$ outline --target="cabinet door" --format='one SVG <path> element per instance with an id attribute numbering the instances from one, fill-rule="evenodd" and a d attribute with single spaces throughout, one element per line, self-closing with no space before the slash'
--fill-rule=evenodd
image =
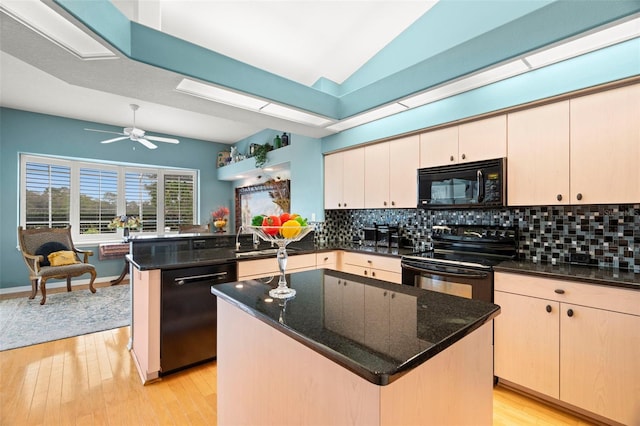
<path id="1" fill-rule="evenodd" d="M 637 203 L 640 199 L 640 84 L 577 98 L 571 100 L 571 157 L 570 161 L 572 204 L 621 203 Z"/>
<path id="2" fill-rule="evenodd" d="M 390 184 L 389 186 L 390 161 L 389 157 L 390 147 L 389 143 L 379 143 L 364 147 L 365 163 L 365 194 L 364 198 L 365 208 L 386 208 L 390 206 Z"/>
<path id="3" fill-rule="evenodd" d="M 420 134 L 420 168 L 438 166 L 450 164 L 454 164 L 458 162 L 458 126 L 427 132 Z"/>
<path id="4" fill-rule="evenodd" d="M 344 178 L 343 173 L 343 153 L 335 153 L 337 154 L 326 155 L 324 158 L 324 203 L 325 209 L 334 209 L 341 208 L 343 203 L 343 182 Z"/>
<path id="5" fill-rule="evenodd" d="M 419 155 L 420 151 L 419 136 L 416 135 L 389 142 L 389 193 L 390 203 L 392 208 L 416 208 L 417 204 L 417 170 L 419 167 Z"/>
<path id="6" fill-rule="evenodd" d="M 506 157 L 507 153 L 507 148 L 506 135 L 507 131 L 506 120 L 506 115 L 499 116 L 459 125 L 458 162 L 469 162 Z"/>
<path id="7" fill-rule="evenodd" d="M 640 424 L 640 369 L 638 365 L 640 358 L 640 317 L 636 316 L 576 305 L 562 304 L 560 318 L 562 338 L 560 353 L 561 374 L 560 379 L 560 399 L 566 402 L 627 425 Z M 567 315 L 570 309 L 573 316 Z"/>
<path id="8" fill-rule="evenodd" d="M 523 205 L 543 205 L 566 204 L 570 203 L 569 179 L 569 100 L 514 113 L 508 115 L 508 150 L 507 154 L 508 204 L 512 206 Z"/>
<path id="9" fill-rule="evenodd" d="M 420 349 L 420 341 L 417 336 L 417 298 L 414 296 L 397 292 L 391 292 L 389 304 L 390 330 L 390 354 L 400 359 L 406 359 Z"/>
<path id="10" fill-rule="evenodd" d="M 351 209 L 364 208 L 364 147 L 343 152 L 344 157 L 343 160 L 343 208 Z"/>
<path id="11" fill-rule="evenodd" d="M 390 326 L 389 309 L 390 291 L 372 286 L 365 286 L 365 327 L 364 344 L 370 348 L 383 353 L 388 353 L 390 341 Z"/>
<path id="12" fill-rule="evenodd" d="M 557 399 L 559 395 L 559 303 L 531 297 L 496 291 L 494 295 L 494 303 L 501 306 L 501 313 L 494 321 L 494 375 Z"/>

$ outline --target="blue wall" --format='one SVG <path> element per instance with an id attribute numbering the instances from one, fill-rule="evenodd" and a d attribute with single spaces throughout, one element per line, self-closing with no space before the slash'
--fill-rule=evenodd
<path id="1" fill-rule="evenodd" d="M 218 181 L 216 173 L 216 158 L 219 151 L 226 149 L 229 145 L 179 137 L 180 145 L 163 144 L 156 150 L 152 151 L 126 140 L 121 142 L 103 145 L 98 142 L 104 139 L 104 134 L 85 131 L 84 127 L 121 132 L 121 128 L 106 125 L 11 109 L 0 108 L 0 179 L 2 191 L 0 201 L 0 289 L 11 287 L 30 285 L 26 267 L 17 248 L 17 228 L 19 224 L 19 154 L 25 153 L 62 156 L 106 161 L 123 162 L 145 165 L 199 169 L 200 199 L 199 214 L 202 222 L 206 223 L 211 210 L 220 205 L 233 206 L 232 183 Z M 94 251 L 91 261 L 97 267 L 98 277 L 118 276 L 123 265 L 121 260 L 98 261 L 98 247 L 85 247 Z"/>

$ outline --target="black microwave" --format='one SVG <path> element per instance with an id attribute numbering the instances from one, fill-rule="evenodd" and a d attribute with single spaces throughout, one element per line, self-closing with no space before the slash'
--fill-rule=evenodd
<path id="1" fill-rule="evenodd" d="M 506 158 L 435 167 L 423 168 L 418 170 L 418 208 L 432 209 L 439 208 L 486 208 L 501 207 L 506 205 Z"/>

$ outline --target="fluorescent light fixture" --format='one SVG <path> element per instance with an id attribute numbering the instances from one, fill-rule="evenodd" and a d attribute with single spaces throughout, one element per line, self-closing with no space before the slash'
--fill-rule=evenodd
<path id="1" fill-rule="evenodd" d="M 423 105 L 461 93 L 480 87 L 529 71 L 529 67 L 521 60 L 516 60 L 460 79 L 425 92 L 400 101 L 403 104 L 411 108 Z"/>
<path id="2" fill-rule="evenodd" d="M 242 108 L 257 111 L 266 106 L 268 101 L 245 95 L 226 89 L 211 85 L 202 83 L 185 78 L 176 86 L 176 91 L 208 100 Z"/>
<path id="3" fill-rule="evenodd" d="M 408 106 L 404 105 L 404 100 L 402 104 L 398 102 L 381 107 L 339 122 L 327 127 L 328 130 L 339 131 L 345 130 L 354 127 L 392 115 L 407 110 Z"/>
<path id="4" fill-rule="evenodd" d="M 333 121 L 323 117 L 311 114 L 287 107 L 271 103 L 268 104 L 260 110 L 260 111 L 266 114 L 305 124 L 309 124 L 321 127 L 333 122 Z"/>
<path id="5" fill-rule="evenodd" d="M 640 17 L 604 29 L 573 40 L 525 57 L 525 60 L 535 68 L 541 67 L 587 53 L 625 41 L 635 38 L 640 36 Z"/>
<path id="6" fill-rule="evenodd" d="M 0 0 L 0 10 L 12 18 L 71 53 L 82 60 L 110 59 L 118 58 L 115 54 L 58 13 L 43 2 L 32 0 Z"/>

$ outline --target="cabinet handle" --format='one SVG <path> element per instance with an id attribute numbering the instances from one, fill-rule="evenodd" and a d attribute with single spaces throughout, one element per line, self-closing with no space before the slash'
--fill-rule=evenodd
<path id="1" fill-rule="evenodd" d="M 556 198 L 557 198 L 557 201 L 561 201 L 562 199 L 562 195 L 560 194 L 558 194 Z"/>
<path id="2" fill-rule="evenodd" d="M 549 313 L 553 312 L 552 311 L 552 309 L 551 305 L 547 305 L 546 307 L 546 311 Z"/>
<path id="3" fill-rule="evenodd" d="M 344 203 L 344 207 L 347 207 L 347 203 Z"/>
<path id="4" fill-rule="evenodd" d="M 555 289 L 555 291 L 554 289 L 555 293 L 559 294 L 563 294 L 566 292 L 562 289 Z"/>
<path id="5" fill-rule="evenodd" d="M 341 203 L 338 203 L 338 207 L 341 207 Z"/>
<path id="6" fill-rule="evenodd" d="M 463 153 L 461 157 L 463 160 L 466 159 L 466 155 Z"/>
<path id="7" fill-rule="evenodd" d="M 582 200 L 582 194 L 580 193 L 578 193 L 576 197 L 578 201 L 579 200 Z"/>
<path id="8" fill-rule="evenodd" d="M 383 296 L 386 296 L 387 295 L 387 291 L 384 291 Z"/>
<path id="9" fill-rule="evenodd" d="M 391 297 L 392 299 L 396 297 L 394 296 L 397 294 L 393 293 L 392 293 Z"/>
<path id="10" fill-rule="evenodd" d="M 368 275 L 368 271 L 366 269 L 364 272 L 365 277 L 366 276 Z"/>
<path id="11" fill-rule="evenodd" d="M 395 206 L 395 202 L 393 200 L 391 203 L 392 206 Z"/>
<path id="12" fill-rule="evenodd" d="M 570 317 L 572 317 L 574 315 L 574 311 L 572 309 L 568 309 L 567 311 L 567 315 Z"/>
<path id="13" fill-rule="evenodd" d="M 387 202 L 385 200 L 383 203 L 384 206 L 387 206 Z"/>
<path id="14" fill-rule="evenodd" d="M 324 257 L 324 260 L 325 262 L 328 261 L 329 258 L 328 257 Z"/>
<path id="15" fill-rule="evenodd" d="M 454 161 L 454 156 L 450 156 L 450 161 Z"/>
<path id="16" fill-rule="evenodd" d="M 371 275 L 374 277 L 375 277 L 375 271 L 372 271 Z"/>

